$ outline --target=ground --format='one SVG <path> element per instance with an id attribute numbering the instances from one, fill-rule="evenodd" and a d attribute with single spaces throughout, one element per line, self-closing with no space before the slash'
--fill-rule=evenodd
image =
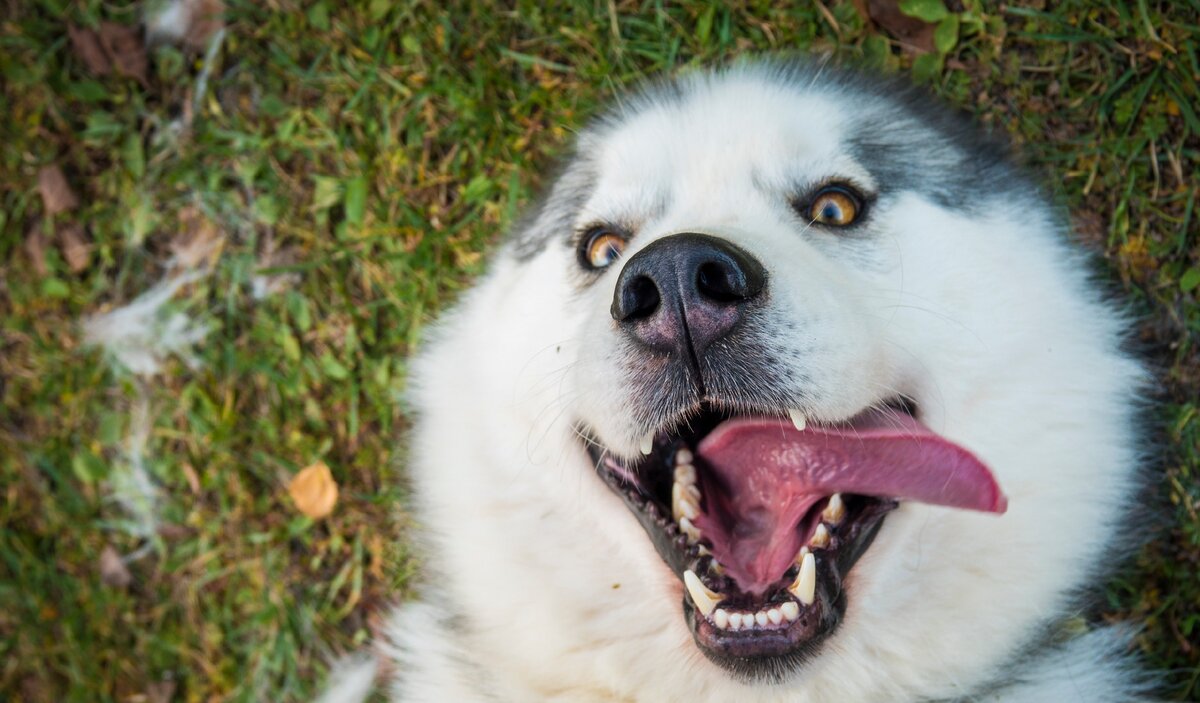
<path id="1" fill-rule="evenodd" d="M 142 4 L 96 0 L 0 0 L 0 604 L 0 699 L 18 701 L 306 700 L 334 655 L 364 643 L 386 604 L 402 599 L 419 564 L 408 548 L 403 442 L 406 359 L 433 315 L 467 285 L 589 113 L 620 88 L 659 73 L 756 51 L 810 51 L 909 75 L 1006 136 L 1070 211 L 1078 240 L 1097 253 L 1097 270 L 1138 320 L 1132 345 L 1152 363 L 1157 381 L 1148 414 L 1152 480 L 1136 529 L 1148 543 L 1133 563 L 1114 565 L 1102 600 L 1077 626 L 1102 620 L 1144 623 L 1138 644 L 1174 699 L 1200 699 L 1200 228 L 1199 1 L 1191 0 L 992 2 L 905 0 L 903 7 L 937 25 L 906 24 L 894 1 L 690 3 L 612 0 L 572 4 L 297 0 L 229 0 L 224 20 L 194 27 L 185 39 L 141 45 Z M 148 332 L 144 365 L 88 340 L 86 320 L 124 306 L 163 280 L 180 283 Z M 322 519 L 287 491 L 296 472 L 323 460 L 339 488 L 331 515 Z"/>

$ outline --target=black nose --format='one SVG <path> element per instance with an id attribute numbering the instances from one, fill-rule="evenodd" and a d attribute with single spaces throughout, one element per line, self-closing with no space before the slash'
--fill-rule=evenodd
<path id="1" fill-rule="evenodd" d="M 765 289 L 767 275 L 763 266 L 751 255 L 727 241 L 709 235 L 685 233 L 665 237 L 652 243 L 627 261 L 618 280 L 611 309 L 612 316 L 626 332 L 645 344 L 659 350 L 698 354 L 734 329 L 741 320 L 747 304 Z"/>

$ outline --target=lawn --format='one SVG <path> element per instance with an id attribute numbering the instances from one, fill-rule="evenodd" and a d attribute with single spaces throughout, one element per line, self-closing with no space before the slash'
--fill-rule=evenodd
<path id="1" fill-rule="evenodd" d="M 1200 0 L 1012 2 L 909 2 L 935 24 L 906 26 L 893 15 L 866 21 L 851 2 L 666 3 L 649 0 L 565 4 L 300 0 L 228 0 L 223 32 L 140 46 L 141 2 L 6 0 L 0 6 L 0 700 L 124 701 L 307 700 L 332 658 L 365 642 L 387 605 L 403 598 L 420 563 L 409 547 L 404 464 L 406 359 L 430 319 L 468 284 L 587 116 L 618 90 L 648 76 L 757 51 L 814 51 L 908 75 L 1005 135 L 1070 211 L 1078 238 L 1139 320 L 1131 343 L 1153 365 L 1158 383 L 1149 421 L 1152 481 L 1133 529 L 1149 542 L 1133 563 L 1114 566 L 1096 609 L 1078 620 L 1143 622 L 1138 644 L 1174 699 L 1200 700 L 1200 186 Z M 140 361 L 96 335 L 96 316 L 119 309 L 151 290 L 168 302 L 151 320 Z M 302 513 L 288 491 L 293 475 L 320 460 L 341 489 L 331 516 L 316 520 Z"/>

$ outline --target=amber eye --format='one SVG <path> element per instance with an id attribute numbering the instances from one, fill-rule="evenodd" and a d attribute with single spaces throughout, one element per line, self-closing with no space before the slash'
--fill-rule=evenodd
<path id="1" fill-rule="evenodd" d="M 621 255 L 626 245 L 626 240 L 624 236 L 610 229 L 598 228 L 586 235 L 583 239 L 580 251 L 581 259 L 587 268 L 598 270 L 607 267 Z"/>
<path id="2" fill-rule="evenodd" d="M 814 223 L 838 227 L 850 225 L 857 219 L 861 209 L 860 200 L 852 193 L 843 187 L 839 186 L 829 186 L 818 192 L 809 205 L 807 212 L 807 219 Z"/>

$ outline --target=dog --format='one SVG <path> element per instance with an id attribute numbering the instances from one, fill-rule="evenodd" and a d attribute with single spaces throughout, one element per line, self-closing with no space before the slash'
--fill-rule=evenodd
<path id="1" fill-rule="evenodd" d="M 824 703 L 875 701 L 1130 701 L 1150 695 L 1121 628 L 1070 626 L 1129 545 L 1127 519 L 1140 487 L 1138 413 L 1145 370 L 1122 348 L 1128 323 L 1069 240 L 1066 220 L 1033 179 L 969 120 L 904 84 L 798 59 L 759 59 L 685 74 L 621 99 L 579 134 L 574 151 L 547 192 L 497 253 L 488 273 L 441 321 L 412 368 L 412 480 L 427 558 L 424 596 L 392 616 L 380 650 L 393 662 L 395 701 L 754 701 Z"/>

